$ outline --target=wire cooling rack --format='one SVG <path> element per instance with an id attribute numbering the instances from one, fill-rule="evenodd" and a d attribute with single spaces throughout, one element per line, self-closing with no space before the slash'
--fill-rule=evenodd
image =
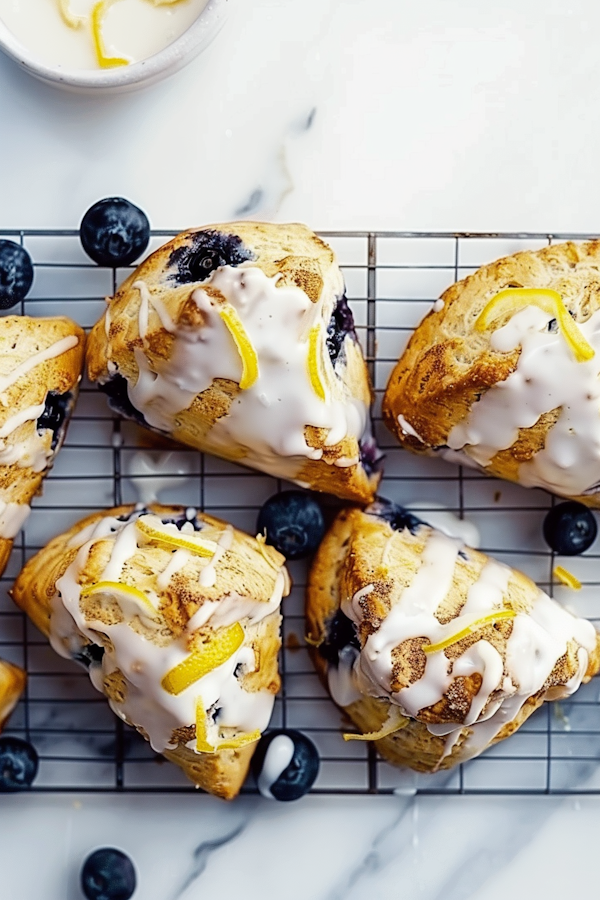
<path id="1" fill-rule="evenodd" d="M 600 555 L 597 545 L 582 556 L 562 562 L 582 581 L 582 591 L 574 592 L 552 584 L 552 570 L 557 561 L 542 539 L 542 518 L 554 499 L 540 490 L 526 490 L 438 460 L 417 457 L 402 451 L 381 422 L 380 406 L 387 379 L 413 328 L 447 286 L 492 259 L 524 249 L 538 249 L 556 240 L 589 238 L 582 234 L 496 234 L 372 232 L 321 233 L 336 251 L 347 282 L 348 295 L 375 387 L 375 429 L 387 459 L 380 494 L 405 504 L 420 502 L 422 510 L 443 505 L 479 527 L 484 550 L 527 573 L 551 594 L 597 624 L 599 616 Z M 155 754 L 146 742 L 112 714 L 104 698 L 94 691 L 84 670 L 56 655 L 33 625 L 13 606 L 6 592 L 23 563 L 50 539 L 93 510 L 139 499 L 145 477 L 139 454 L 141 446 L 156 456 L 147 432 L 113 415 L 98 390 L 84 383 L 65 443 L 13 551 L 0 596 L 0 655 L 28 669 L 28 688 L 6 731 L 33 741 L 40 755 L 40 772 L 33 791 L 189 791 L 194 789 L 178 769 Z M 597 682 L 584 686 L 567 703 L 546 704 L 508 740 L 452 772 L 424 776 L 393 768 L 379 759 L 372 745 L 341 740 L 341 716 L 319 683 L 306 652 L 302 614 L 306 564 L 291 563 L 294 591 L 284 603 L 283 648 L 281 655 L 282 691 L 276 702 L 272 726 L 300 728 L 317 744 L 321 757 L 321 770 L 313 792 L 335 794 L 440 793 L 600 793 L 600 696 Z M 65 314 L 89 328 L 101 314 L 105 299 L 130 270 L 101 269 L 91 263 L 82 251 L 76 230 L 19 230 L 0 233 L 25 245 L 34 260 L 36 281 L 20 312 L 35 316 Z M 252 533 L 260 505 L 283 484 L 265 475 L 190 450 L 178 449 L 158 458 L 165 487 L 159 500 L 198 506 Z M 155 232 L 149 249 L 154 249 L 175 232 Z M 255 791 L 250 781 L 244 791 Z"/>

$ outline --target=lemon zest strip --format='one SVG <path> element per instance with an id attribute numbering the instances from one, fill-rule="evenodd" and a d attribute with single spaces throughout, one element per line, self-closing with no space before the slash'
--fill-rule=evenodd
<path id="1" fill-rule="evenodd" d="M 196 706 L 196 751 L 200 753 L 205 753 L 212 754 L 216 752 L 216 748 L 207 742 L 206 718 L 206 714 L 201 699 L 198 699 Z"/>
<path id="2" fill-rule="evenodd" d="M 102 30 L 103 20 L 106 13 L 114 0 L 100 0 L 92 7 L 91 16 L 92 33 L 96 55 L 98 63 L 101 68 L 111 68 L 120 66 L 129 65 L 129 60 L 121 57 L 112 57 L 107 54 L 104 44 Z"/>
<path id="3" fill-rule="evenodd" d="M 587 361 L 594 357 L 595 352 L 568 311 L 560 294 L 556 290 L 537 288 L 507 288 L 496 294 L 487 304 L 475 322 L 475 331 L 485 331 L 495 319 L 507 312 L 515 312 L 528 305 L 535 305 L 547 314 L 556 319 L 565 340 L 578 362 Z"/>
<path id="4" fill-rule="evenodd" d="M 182 548 L 201 556 L 212 557 L 216 551 L 218 546 L 216 542 L 193 535 L 187 535 L 180 533 L 172 533 L 166 529 L 158 517 L 147 515 L 143 515 L 136 520 L 136 527 L 146 537 L 160 543 L 173 547 Z"/>
<path id="5" fill-rule="evenodd" d="M 390 707 L 388 716 L 378 731 L 360 734 L 354 733 L 343 733 L 343 739 L 346 741 L 368 741 L 379 740 L 392 734 L 404 728 L 409 723 L 409 719 L 401 714 L 399 709 L 395 707 Z"/>
<path id="6" fill-rule="evenodd" d="M 71 11 L 69 0 L 58 0 L 58 3 L 60 14 L 65 24 L 70 28 L 76 30 L 85 22 L 83 17 L 74 15 Z"/>
<path id="7" fill-rule="evenodd" d="M 582 586 L 581 582 L 570 572 L 562 566 L 556 566 L 553 571 L 554 576 L 565 586 L 574 590 L 580 590 Z"/>
<path id="8" fill-rule="evenodd" d="M 156 616 L 159 614 L 145 593 L 134 587 L 121 582 L 105 581 L 101 581 L 84 587 L 81 591 L 81 597 L 94 595 L 100 593 L 120 593 L 125 596 L 138 602 L 149 612 Z"/>
<path id="9" fill-rule="evenodd" d="M 194 651 L 180 663 L 167 672 L 162 679 L 161 685 L 166 692 L 172 695 L 178 695 L 211 671 L 226 662 L 243 644 L 245 635 L 244 630 L 240 623 L 236 622 L 231 626 L 219 630 L 212 635 L 200 650 Z"/>
<path id="10" fill-rule="evenodd" d="M 326 402 L 326 393 L 322 375 L 321 360 L 321 339 L 322 329 L 320 324 L 311 328 L 309 333 L 308 360 L 308 369 L 311 384 L 316 395 L 324 402 Z"/>
<path id="11" fill-rule="evenodd" d="M 258 729 L 251 732 L 239 735 L 231 739 L 220 741 L 217 746 L 217 750 L 233 749 L 237 749 L 259 740 L 261 736 L 261 732 Z"/>
<path id="12" fill-rule="evenodd" d="M 219 311 L 220 316 L 232 336 L 241 359 L 243 368 L 239 386 L 241 390 L 246 390 L 253 386 L 259 375 L 258 357 L 255 349 L 235 308 L 229 304 L 224 304 Z"/>
<path id="13" fill-rule="evenodd" d="M 454 634 L 436 643 L 423 646 L 423 651 L 427 654 L 438 652 L 461 640 L 485 625 L 494 623 L 501 620 L 511 619 L 516 616 L 516 611 L 509 609 L 503 609 L 491 613 L 476 620 Z"/>
<path id="14" fill-rule="evenodd" d="M 317 647 L 321 646 L 324 640 L 324 635 L 317 639 L 305 633 L 304 638 L 307 645 L 313 647 Z"/>

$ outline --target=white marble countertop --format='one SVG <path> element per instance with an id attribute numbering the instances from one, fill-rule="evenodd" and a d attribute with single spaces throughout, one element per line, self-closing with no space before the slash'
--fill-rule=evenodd
<path id="1" fill-rule="evenodd" d="M 146 209 L 155 228 L 178 228 L 241 216 L 305 221 L 317 229 L 594 231 L 600 207 L 599 53 L 600 8 L 584 0 L 505 0 L 492 4 L 463 0 L 423 0 L 419 3 L 373 0 L 231 0 L 231 20 L 209 49 L 179 75 L 142 93 L 101 98 L 63 93 L 35 82 L 7 59 L 0 58 L 0 227 L 76 227 L 85 209 L 100 196 L 123 194 Z M 116 843 L 136 859 L 142 900 L 199 900 L 205 896 L 329 900 L 369 898 L 419 900 L 499 900 L 503 896 L 563 898 L 567 890 L 592 888 L 596 866 L 592 843 L 600 818 L 600 797 L 310 797 L 289 806 L 247 796 L 229 806 L 203 796 L 19 795 L 0 802 L 0 849 L 2 896 L 25 900 L 76 900 L 80 860 L 95 846 Z"/>

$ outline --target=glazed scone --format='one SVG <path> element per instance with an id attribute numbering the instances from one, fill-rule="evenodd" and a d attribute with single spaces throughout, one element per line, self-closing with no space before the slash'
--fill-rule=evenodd
<path id="1" fill-rule="evenodd" d="M 91 515 L 54 539 L 27 563 L 15 582 L 12 597 L 46 636 L 59 654 L 85 664 L 95 687 L 106 695 L 114 712 L 143 735 L 157 751 L 176 763 L 197 786 L 227 799 L 234 797 L 242 786 L 255 745 L 269 721 L 279 684 L 277 657 L 280 645 L 280 602 L 289 591 L 289 580 L 282 555 L 224 522 L 189 508 L 153 505 L 148 508 L 120 507 Z"/>
<path id="2" fill-rule="evenodd" d="M 0 659 L 0 732 L 17 704 L 26 684 L 26 673 L 19 667 L 4 660 Z"/>
<path id="3" fill-rule="evenodd" d="M 438 454 L 447 459 L 475 467 L 529 487 L 540 487 L 565 497 L 578 499 L 592 506 L 600 507 L 600 241 L 550 246 L 535 252 L 522 252 L 486 266 L 449 288 L 414 332 L 389 381 L 383 403 L 384 420 L 405 447 L 419 453 Z"/>
<path id="4" fill-rule="evenodd" d="M 8 316 L 0 319 L 0 574 L 4 571 L 16 536 L 30 513 L 30 504 L 62 443 L 78 389 L 85 352 L 85 335 L 80 327 L 67 318 L 32 318 L 25 316 Z"/>
<path id="5" fill-rule="evenodd" d="M 307 587 L 307 640 L 318 672 L 333 698 L 363 734 L 376 741 L 377 750 L 390 762 L 426 773 L 449 768 L 474 756 L 513 733 L 543 701 L 567 697 L 600 668 L 600 639 L 590 622 L 572 615 L 538 588 L 528 577 L 431 528 L 413 515 L 386 501 L 377 501 L 365 511 L 350 509 L 341 512 L 316 555 Z"/>
<path id="6" fill-rule="evenodd" d="M 114 409 L 185 444 L 311 488 L 361 502 L 371 501 L 379 478 L 376 471 L 379 454 L 371 432 L 369 409 L 372 397 L 368 373 L 355 332 L 353 318 L 345 298 L 343 278 L 331 249 L 305 226 L 240 222 L 186 231 L 147 258 L 118 290 L 89 337 L 87 363 L 90 380 L 97 381 Z"/>

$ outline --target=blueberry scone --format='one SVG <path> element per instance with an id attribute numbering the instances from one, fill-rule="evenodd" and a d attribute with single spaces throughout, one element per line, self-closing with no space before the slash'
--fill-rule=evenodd
<path id="1" fill-rule="evenodd" d="M 538 588 L 528 577 L 437 531 L 403 509 L 385 501 L 377 501 L 365 511 L 350 509 L 341 512 L 316 555 L 307 590 L 307 636 L 318 672 L 336 702 L 362 733 L 345 737 L 376 741 L 377 750 L 390 762 L 424 772 L 449 768 L 472 757 L 515 732 L 543 701 L 567 697 L 600 668 L 600 639 L 591 623 L 572 614 Z"/>
<path id="2" fill-rule="evenodd" d="M 26 679 L 26 673 L 19 667 L 4 660 L 0 659 L 0 732 L 15 707 L 25 687 Z"/>
<path id="3" fill-rule="evenodd" d="M 331 249 L 305 226 L 242 222 L 185 231 L 145 260 L 118 290 L 91 334 L 88 346 L 88 371 L 117 411 L 191 446 L 312 488 L 360 502 L 371 501 L 379 478 L 376 468 L 379 455 L 370 428 L 371 385 L 345 295 L 343 278 Z"/>
<path id="4" fill-rule="evenodd" d="M 0 575 L 6 566 L 14 539 L 30 513 L 30 504 L 62 443 L 78 389 L 84 357 L 85 335 L 80 327 L 67 318 L 32 318 L 25 316 L 8 316 L 0 319 Z"/>
<path id="5" fill-rule="evenodd" d="M 93 514 L 53 540 L 24 566 L 13 587 L 13 598 L 51 642 L 58 654 L 77 660 L 87 668 L 93 685 L 106 695 L 115 714 L 138 729 L 155 750 L 175 762 L 196 785 L 226 799 L 236 796 L 244 780 L 255 745 L 269 721 L 279 684 L 277 656 L 280 645 L 280 602 L 290 589 L 283 557 L 273 548 L 208 515 L 180 507 L 152 506 L 146 509 L 127 506 Z"/>
<path id="6" fill-rule="evenodd" d="M 565 497 L 578 499 L 592 506 L 600 507 L 600 241 L 550 246 L 535 252 L 522 252 L 485 266 L 448 289 L 414 332 L 389 381 L 383 404 L 384 419 L 405 447 L 416 452 L 439 455 L 530 487 L 540 487 Z"/>

